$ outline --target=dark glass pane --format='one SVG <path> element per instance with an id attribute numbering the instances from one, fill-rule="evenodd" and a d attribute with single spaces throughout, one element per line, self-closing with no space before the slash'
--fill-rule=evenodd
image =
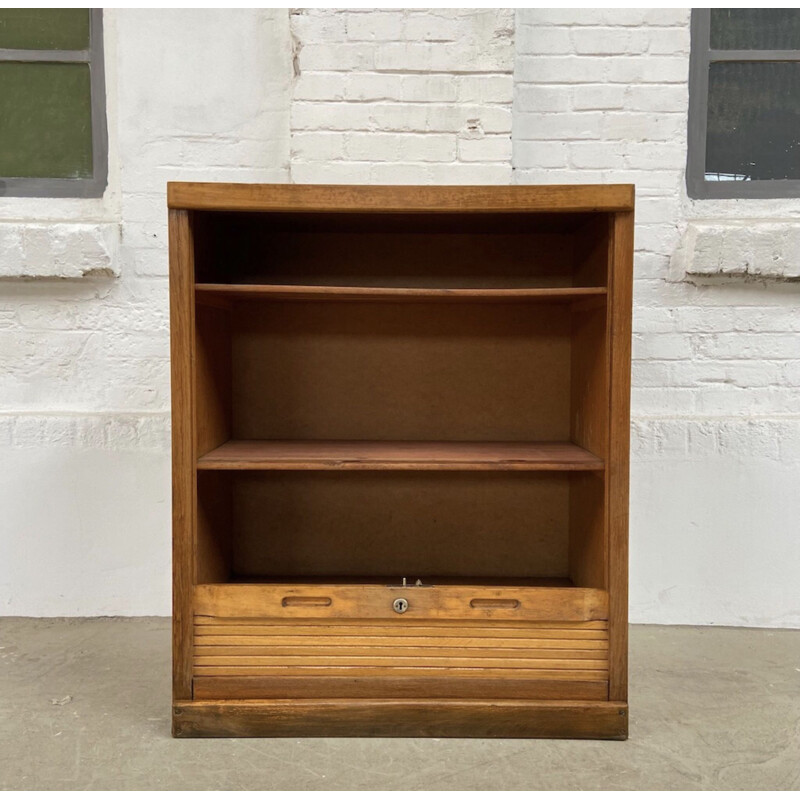
<path id="1" fill-rule="evenodd" d="M 89 66 L 81 63 L 36 63 L 0 62 L 0 177 L 42 177 L 85 178 L 92 176 L 92 140 Z"/>
<path id="2" fill-rule="evenodd" d="M 800 62 L 720 62 L 710 64 L 706 161 L 706 180 L 759 180 L 800 179 Z"/>
<path id="3" fill-rule="evenodd" d="M 729 50 L 762 50 L 785 50 L 800 49 L 800 9 L 711 9 L 710 43 L 712 49 Z"/>
<path id="4" fill-rule="evenodd" d="M 0 9 L 0 48 L 13 49 L 81 50 L 89 48 L 89 9 Z"/>

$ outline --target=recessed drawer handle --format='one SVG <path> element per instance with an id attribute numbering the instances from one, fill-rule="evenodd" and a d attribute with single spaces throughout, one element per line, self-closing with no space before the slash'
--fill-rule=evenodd
<path id="1" fill-rule="evenodd" d="M 282 599 L 282 607 L 295 607 L 300 606 L 304 607 L 313 606 L 329 606 L 333 603 L 331 597 L 317 596 L 287 596 Z"/>
<path id="2" fill-rule="evenodd" d="M 519 607 L 520 603 L 517 599 L 489 598 L 475 598 L 470 601 L 470 607 L 477 609 L 514 609 Z"/>

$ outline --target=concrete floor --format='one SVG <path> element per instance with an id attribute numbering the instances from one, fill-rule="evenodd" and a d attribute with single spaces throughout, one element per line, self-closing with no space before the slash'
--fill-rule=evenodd
<path id="1" fill-rule="evenodd" d="M 631 738 L 628 742 L 486 740 L 356 739 L 172 740 L 169 734 L 169 621 L 162 619 L 41 620 L 0 618 L 0 789 L 636 789 L 800 789 L 800 631 L 697 628 L 633 627 L 631 639 Z"/>

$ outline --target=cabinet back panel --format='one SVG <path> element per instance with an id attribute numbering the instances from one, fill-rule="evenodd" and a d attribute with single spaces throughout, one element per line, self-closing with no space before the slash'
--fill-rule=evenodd
<path id="1" fill-rule="evenodd" d="M 232 353 L 233 373 L 233 438 L 244 439 L 569 440 L 570 421 L 570 316 L 568 306 L 387 304 L 241 303 L 233 311 Z"/>
<path id="2" fill-rule="evenodd" d="M 413 580 L 434 576 L 539 577 L 567 575 L 568 506 L 569 477 L 564 475 L 429 473 L 349 473 L 278 473 L 240 473 L 233 477 L 233 573 L 244 576 L 385 576 L 399 580 L 403 575 Z"/>

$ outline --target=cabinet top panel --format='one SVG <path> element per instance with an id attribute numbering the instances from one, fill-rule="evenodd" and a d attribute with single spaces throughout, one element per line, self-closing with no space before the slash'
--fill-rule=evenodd
<path id="1" fill-rule="evenodd" d="M 575 212 L 612 212 L 633 210 L 634 204 L 634 186 L 630 184 L 592 185 L 460 186 L 381 186 L 170 182 L 167 187 L 168 207 L 176 209 L 235 211 L 352 213 L 357 212 L 393 213 L 402 212 L 435 213 L 458 212 L 466 213 Z"/>

